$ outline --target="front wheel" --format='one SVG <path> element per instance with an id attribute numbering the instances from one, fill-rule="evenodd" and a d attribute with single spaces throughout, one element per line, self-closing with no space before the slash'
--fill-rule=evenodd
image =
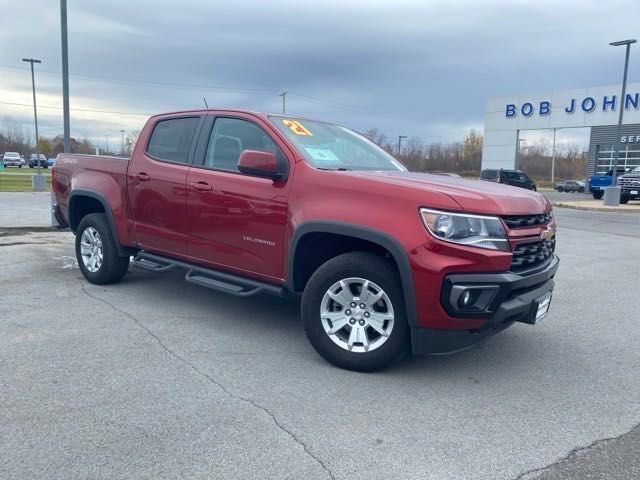
<path id="1" fill-rule="evenodd" d="M 95 213 L 84 216 L 77 228 L 75 243 L 76 256 L 79 267 L 84 276 L 90 283 L 99 284 L 115 283 L 122 279 L 128 270 L 129 262 L 129 256 L 119 256 L 116 240 L 104 213 Z"/>
<path id="2" fill-rule="evenodd" d="M 604 192 L 602 191 L 593 191 L 592 194 L 594 199 L 598 200 L 603 198 Z"/>
<path id="3" fill-rule="evenodd" d="M 564 192 L 564 188 L 563 187 L 559 187 L 558 186 L 557 191 L 560 193 Z"/>
<path id="4" fill-rule="evenodd" d="M 627 204 L 629 201 L 630 200 L 628 196 L 624 195 L 622 195 L 620 199 L 620 203 L 623 204 Z"/>
<path id="5" fill-rule="evenodd" d="M 307 284 L 302 299 L 302 315 L 305 331 L 312 345 L 323 358 L 338 367 L 358 371 L 375 371 L 385 368 L 398 359 L 408 348 L 409 331 L 404 300 L 397 271 L 391 263 L 377 255 L 365 252 L 350 252 L 338 256 L 328 261 L 316 270 Z"/>

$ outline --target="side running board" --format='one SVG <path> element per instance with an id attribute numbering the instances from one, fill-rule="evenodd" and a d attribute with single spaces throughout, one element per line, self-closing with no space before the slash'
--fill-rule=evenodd
<path id="1" fill-rule="evenodd" d="M 142 251 L 138 253 L 132 262 L 133 265 L 148 271 L 160 273 L 179 268 L 188 269 L 184 280 L 198 285 L 232 295 L 244 297 L 251 296 L 260 293 L 266 293 L 280 297 L 284 296 L 286 290 L 282 287 L 228 273 L 199 266 Z"/>

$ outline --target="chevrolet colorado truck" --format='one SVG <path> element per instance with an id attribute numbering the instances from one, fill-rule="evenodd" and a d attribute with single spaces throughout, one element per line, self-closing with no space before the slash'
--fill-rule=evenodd
<path id="1" fill-rule="evenodd" d="M 130 264 L 151 271 L 186 270 L 186 281 L 241 297 L 257 294 L 301 295 L 301 317 L 309 340 L 321 357 L 342 368 L 364 371 L 383 369 L 405 353 L 438 354 L 459 351 L 518 322 L 534 324 L 547 315 L 559 260 L 554 253 L 556 225 L 550 203 L 539 193 L 493 183 L 412 172 L 372 142 L 349 129 L 314 120 L 234 110 L 205 110 L 170 113 L 151 117 L 143 129 L 129 159 L 60 153 L 53 168 L 54 214 L 62 226 L 69 226 L 76 236 L 75 247 L 79 267 L 88 282 L 99 284 L 118 282 L 125 276 Z"/>

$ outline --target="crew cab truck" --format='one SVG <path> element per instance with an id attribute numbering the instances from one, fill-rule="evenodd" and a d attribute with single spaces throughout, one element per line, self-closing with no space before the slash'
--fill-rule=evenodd
<path id="1" fill-rule="evenodd" d="M 152 116 L 143 128 L 130 158 L 59 154 L 52 173 L 56 219 L 76 234 L 75 246 L 79 267 L 89 283 L 104 284 L 121 281 L 131 264 L 155 272 L 184 268 L 189 282 L 239 296 L 266 293 L 276 295 L 301 294 L 301 316 L 309 341 L 321 356 L 339 367 L 367 372 L 384 368 L 406 352 L 436 354 L 459 351 L 518 322 L 533 324 L 547 315 L 559 261 L 554 253 L 556 227 L 551 205 L 543 196 L 523 189 L 485 182 L 412 172 L 372 142 L 346 128 L 313 120 L 235 110 L 198 110 Z"/>
<path id="2" fill-rule="evenodd" d="M 617 184 L 621 189 L 621 194 L 620 203 L 625 204 L 632 200 L 640 200 L 640 165 L 632 170 L 617 178 Z"/>

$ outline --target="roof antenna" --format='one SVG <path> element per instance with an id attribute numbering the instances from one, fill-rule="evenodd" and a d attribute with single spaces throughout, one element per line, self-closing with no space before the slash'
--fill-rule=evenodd
<path id="1" fill-rule="evenodd" d="M 207 109 L 209 108 L 208 105 L 206 98 L 207 97 L 203 97 L 203 100 L 205 105 Z"/>

